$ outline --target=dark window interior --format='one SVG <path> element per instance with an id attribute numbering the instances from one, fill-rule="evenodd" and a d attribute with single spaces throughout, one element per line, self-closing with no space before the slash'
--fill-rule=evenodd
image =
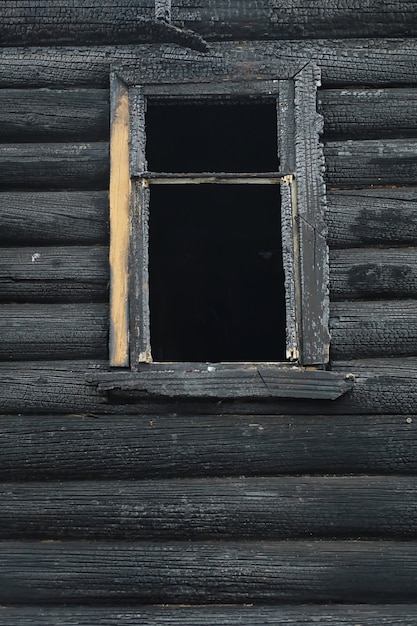
<path id="1" fill-rule="evenodd" d="M 148 103 L 146 118 L 146 133 L 147 137 L 146 152 L 149 171 L 160 172 L 266 172 L 278 171 L 277 146 L 276 109 L 274 101 L 244 103 L 228 102 L 204 104 L 202 100 L 200 103 L 186 104 Z"/>
<path id="2" fill-rule="evenodd" d="M 274 185 L 251 186 L 245 185 L 189 185 L 185 186 L 152 186 L 151 191 L 150 214 L 150 267 L 151 348 L 154 361 L 285 361 L 285 316 L 284 281 L 282 261 L 279 188 Z"/>

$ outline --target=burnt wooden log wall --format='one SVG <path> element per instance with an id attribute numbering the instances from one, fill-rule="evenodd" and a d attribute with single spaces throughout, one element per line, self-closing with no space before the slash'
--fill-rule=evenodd
<path id="1" fill-rule="evenodd" d="M 144 389 L 142 400 L 127 402 L 101 395 L 85 380 L 107 365 L 108 301 L 108 221 L 109 61 L 132 63 L 143 50 L 143 65 L 154 62 L 155 47 L 128 45 L 152 37 L 136 16 L 152 19 L 153 2 L 120 0 L 104 3 L 101 13 L 79 0 L 58 13 L 59 2 L 16 2 L 0 16 L 1 43 L 5 60 L 0 66 L 0 419 L 0 624 L 132 624 L 259 624 L 412 625 L 417 619 L 416 479 L 417 475 L 417 344 L 416 303 L 417 217 L 416 44 L 410 38 L 416 26 L 414 3 L 391 3 L 389 10 L 372 1 L 363 3 L 363 20 L 352 19 L 346 3 L 322 2 L 322 12 L 293 3 L 285 14 L 279 0 L 245 3 L 216 2 L 172 5 L 173 24 L 195 30 L 210 41 L 213 57 L 195 54 L 206 65 L 241 63 L 239 46 L 226 48 L 218 40 L 253 39 L 244 46 L 253 71 L 268 74 L 267 64 L 258 60 L 263 49 L 288 69 L 311 57 L 322 67 L 323 84 L 317 107 L 324 117 L 328 199 L 332 351 L 332 369 L 355 376 L 354 389 L 335 401 L 272 400 L 259 402 L 151 399 Z M 184 52 L 173 46 L 157 46 L 168 62 Z M 83 11 L 84 28 L 76 28 L 78 11 Z M 69 47 L 19 48 L 31 44 Z M 330 32 L 336 39 L 316 41 Z"/>

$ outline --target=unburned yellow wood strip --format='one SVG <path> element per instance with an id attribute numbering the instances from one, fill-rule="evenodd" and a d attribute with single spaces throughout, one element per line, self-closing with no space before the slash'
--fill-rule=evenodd
<path id="1" fill-rule="evenodd" d="M 110 186 L 110 224 L 111 228 L 110 251 L 111 286 L 110 293 L 110 364 L 114 366 L 127 366 L 129 362 L 128 288 L 129 219 L 130 176 L 129 171 L 129 114 L 128 91 L 126 86 L 120 83 L 117 85 L 116 104 L 113 114 L 111 134 L 111 163 Z"/>

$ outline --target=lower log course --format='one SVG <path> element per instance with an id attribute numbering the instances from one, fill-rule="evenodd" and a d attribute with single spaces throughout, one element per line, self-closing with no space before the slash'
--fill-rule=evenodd
<path id="1" fill-rule="evenodd" d="M 0 614 L 0 626 L 55 626 L 60 623 L 69 626 L 115 626 L 131 626 L 135 623 L 145 626 L 201 626 L 206 623 L 215 626 L 289 626 L 298 626 L 302 624 L 320 626 L 378 626 L 415 626 L 417 614 L 417 604 L 381 604 L 377 606 L 363 605 L 320 605 L 304 604 L 297 606 L 280 605 L 274 606 L 190 606 L 186 607 L 172 606 L 137 606 L 128 608 L 120 607 L 81 607 L 77 606 L 65 607 L 2 607 Z"/>
<path id="2" fill-rule="evenodd" d="M 394 187 L 386 189 L 382 188 L 342 191 L 328 191 L 327 196 L 328 206 L 326 216 L 328 224 L 328 242 L 331 247 L 340 247 L 361 246 L 381 244 L 390 245 L 415 245 L 417 241 L 417 188 Z"/>
<path id="3" fill-rule="evenodd" d="M 356 248 L 330 251 L 330 291 L 332 300 L 359 298 L 408 298 L 417 296 L 417 247 L 408 247 L 406 248 L 378 248 L 364 249 Z"/>
<path id="4" fill-rule="evenodd" d="M 340 538 L 417 538 L 415 520 L 417 512 L 417 479 L 398 476 L 244 478 L 159 480 L 118 482 L 114 481 L 82 481 L 59 483 L 0 484 L 0 534 L 2 539 L 79 540 L 108 540 L 237 539 Z"/>
<path id="5" fill-rule="evenodd" d="M 406 416 L 397 414 L 382 416 L 323 414 L 313 415 L 315 408 L 310 400 L 304 407 L 307 416 L 290 414 L 292 406 L 286 405 L 287 415 L 271 415 L 274 407 L 268 404 L 269 415 L 256 415 L 263 407 L 253 405 L 236 407 L 254 413 L 245 415 L 228 414 L 235 406 L 220 404 L 200 406 L 200 413 L 187 411 L 187 404 L 154 407 L 154 414 L 146 415 L 147 407 L 142 404 L 135 406 L 135 415 L 122 414 L 114 406 L 112 415 L 95 414 L 4 416 L 0 418 L 0 481 L 154 479 L 229 476 L 264 476 L 304 474 L 397 474 L 412 475 L 417 473 L 417 419 L 415 415 Z M 72 395 L 81 397 L 81 402 L 88 403 L 75 386 Z M 217 415 L 203 414 L 203 409 L 216 411 Z M 278 405 L 275 412 L 285 409 Z M 364 394 L 372 389 L 372 382 Z M 386 487 L 393 486 L 388 479 Z"/>
<path id="6" fill-rule="evenodd" d="M 353 389 L 338 399 L 329 401 L 309 401 L 286 399 L 252 402 L 244 402 L 238 399 L 226 401 L 168 401 L 163 404 L 145 397 L 130 404 L 114 404 L 98 393 L 95 386 L 86 385 L 86 376 L 91 377 L 96 372 L 108 369 L 108 361 L 33 361 L 0 363 L 0 413 L 52 413 L 135 414 L 142 413 L 151 415 L 160 414 L 161 410 L 166 410 L 170 413 L 195 414 L 232 414 L 241 413 L 247 415 L 286 414 L 328 415 L 359 414 L 395 414 L 414 415 L 417 402 L 417 358 L 398 358 L 332 362 L 332 370 L 354 376 Z"/>
<path id="7" fill-rule="evenodd" d="M 109 168 L 109 142 L 88 143 L 0 144 L 0 189 L 39 189 L 48 188 L 57 190 L 62 189 L 92 189 L 99 190 L 108 188 Z"/>
<path id="8" fill-rule="evenodd" d="M 0 301 L 7 302 L 81 302 L 104 301 L 108 299 L 107 288 L 109 279 L 108 258 L 108 247 L 100 246 L 71 246 L 51 247 L 34 246 L 14 248 L 0 248 Z"/>
<path id="9" fill-rule="evenodd" d="M 65 192 L 29 192 L 0 192 L 0 202 L 2 209 L 0 213 L 0 243 L 13 246 L 18 245 L 85 244 L 108 243 L 108 191 L 97 191 L 83 192 L 79 191 Z"/>
<path id="10" fill-rule="evenodd" d="M 414 602 L 417 592 L 417 544 L 413 542 L 326 541 L 298 542 L 215 542 L 129 543 L 97 542 L 93 544 L 70 542 L 5 542 L 0 543 L 0 569 L 1 573 L 0 598 L 1 603 L 77 603 L 143 602 L 148 603 L 230 603 L 253 602 L 261 603 L 288 602 L 349 602 L 354 598 L 356 602 Z"/>
<path id="11" fill-rule="evenodd" d="M 95 304 L 79 303 L 81 304 L 6 304 L 0 305 L 0 358 L 4 360 L 46 359 L 97 358 L 107 358 L 107 348 L 108 308 L 105 303 Z"/>

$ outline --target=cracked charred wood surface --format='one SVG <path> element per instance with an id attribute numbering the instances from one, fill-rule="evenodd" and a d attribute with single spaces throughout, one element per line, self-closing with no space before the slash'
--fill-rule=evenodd
<path id="1" fill-rule="evenodd" d="M 83 303 L 81 304 L 6 304 L 0 305 L 0 358 L 7 361 L 14 360 L 37 359 L 94 359 L 107 358 L 108 306 L 103 303 L 97 304 Z"/>
<path id="2" fill-rule="evenodd" d="M 383 244 L 388 245 L 415 245 L 417 241 L 417 188 L 370 189 L 327 192 L 328 206 L 326 215 L 329 231 L 329 247 L 345 247 Z"/>
<path id="3" fill-rule="evenodd" d="M 5 604 L 48 601 L 48 603 L 83 602 L 108 603 L 112 601 L 155 603 L 174 603 L 299 602 L 348 602 L 354 597 L 357 602 L 413 602 L 417 592 L 417 547 L 415 542 L 336 541 L 234 542 L 200 542 L 134 543 L 96 542 L 92 544 L 73 542 L 4 542 L 0 544 L 1 575 L 4 581 L 0 588 L 0 600 Z"/>
<path id="4" fill-rule="evenodd" d="M 415 538 L 417 533 L 415 522 L 417 511 L 417 479 L 397 476 L 325 477 L 309 477 L 194 479 L 127 481 L 32 482 L 27 484 L 0 483 L 0 529 L 2 540 L 34 539 L 41 540 L 158 540 L 261 539 L 270 540 L 310 538 Z"/>
<path id="5" fill-rule="evenodd" d="M 108 191 L 94 192 L 41 192 L 33 192 L 17 191 L 0 193 L 0 202 L 2 209 L 0 213 L 0 240 L 2 244 L 16 245 L 79 244 L 100 244 L 108 242 Z"/>
<path id="6" fill-rule="evenodd" d="M 71 626 L 112 626 L 116 623 L 120 626 L 130 626 L 140 617 L 140 626 L 200 626 L 208 623 L 213 626 L 275 626 L 279 624 L 289 626 L 298 626 L 309 621 L 317 626 L 326 626 L 330 623 L 334 626 L 370 626 L 416 626 L 417 606 L 413 604 L 347 605 L 315 605 L 310 604 L 295 606 L 282 605 L 276 606 L 216 606 L 192 607 L 165 606 L 161 607 L 139 606 L 130 608 L 120 607 L 87 607 L 71 606 L 71 608 L 61 607 L 2 607 L 0 614 L 0 626 L 55 626 L 59 623 Z"/>
<path id="7" fill-rule="evenodd" d="M 13 144 L 0 144 L 0 190 L 7 190 L 28 189 L 41 190 L 46 188 L 55 189 L 92 189 L 99 190 L 108 188 L 109 166 L 109 142 L 96 142 L 94 143 L 51 143 L 33 144 L 29 143 Z"/>
<path id="8" fill-rule="evenodd" d="M 72 246 L 52 247 L 32 246 L 15 248 L 0 248 L 0 302 L 83 302 L 106 301 L 108 297 L 109 270 L 108 265 L 108 246 Z"/>
<path id="9" fill-rule="evenodd" d="M 55 90 L 33 89 L 13 90 L 5 89 L 0 91 L 0 134 L 2 142 L 61 141 L 76 141 L 91 142 L 109 139 L 109 93 L 107 89 L 77 89 Z"/>
<path id="10" fill-rule="evenodd" d="M 365 138 L 371 139 L 416 137 L 415 122 L 415 113 L 417 102 L 417 88 L 401 88 L 379 89 L 355 87 L 345 89 L 324 89 L 318 91 L 318 109 L 325 119 L 324 133 L 327 140 L 333 140 Z"/>
<path id="11" fill-rule="evenodd" d="M 332 300 L 370 298 L 409 298 L 417 296 L 417 248 L 413 247 L 396 248 L 374 248 L 364 249 L 356 248 L 330 251 L 330 292 Z"/>
<path id="12" fill-rule="evenodd" d="M 357 358 L 369 358 L 389 356 L 414 356 L 417 351 L 417 302 L 413 300 L 390 301 L 386 300 L 374 300 L 376 301 L 353 302 L 334 302 L 331 306 L 330 329 L 332 341 L 332 359 Z"/>
<path id="13" fill-rule="evenodd" d="M 169 45 L 151 46 L 104 46 L 90 47 L 10 48 L 2 54 L 6 62 L 0 65 L 0 87 L 49 87 L 80 86 L 109 87 L 109 64 L 135 64 L 140 54 L 144 76 L 151 69 L 160 71 L 161 63 L 175 65 L 179 68 L 184 61 L 192 68 L 190 61 L 197 61 L 200 68 L 205 67 L 209 75 L 233 75 L 237 72 L 249 78 L 277 78 L 277 71 L 282 79 L 293 75 L 304 63 L 315 62 L 321 67 L 323 85 L 379 84 L 408 85 L 416 80 L 416 63 L 417 43 L 414 38 L 396 41 L 380 39 L 368 40 L 359 39 L 342 41 L 337 39 L 273 42 L 249 42 L 243 46 L 236 43 L 212 43 L 211 54 L 204 55 Z"/>
<path id="14" fill-rule="evenodd" d="M 396 0 L 387 6 L 375 0 L 365 0 L 353 10 L 348 1 L 321 0 L 319 10 L 315 2 L 293 2 L 289 5 L 281 0 L 253 0 L 246 2 L 240 0 L 232 5 L 227 0 L 184 2 L 178 0 L 172 3 L 171 11 L 173 24 L 194 30 L 210 40 L 223 39 L 267 39 L 314 38 L 326 36 L 330 33 L 335 37 L 343 38 L 384 36 L 391 37 L 403 37 L 416 35 L 417 12 L 415 5 L 411 0 Z M 69 5 L 55 0 L 53 7 L 45 0 L 36 2 L 36 11 L 24 0 L 17 0 L 13 3 L 3 0 L 0 4 L 0 37 L 3 45 L 30 45 L 112 43 L 137 43 L 157 40 L 161 35 L 151 22 L 155 17 L 155 6 L 153 0 L 109 0 L 96 6 L 85 0 L 77 0 Z"/>

